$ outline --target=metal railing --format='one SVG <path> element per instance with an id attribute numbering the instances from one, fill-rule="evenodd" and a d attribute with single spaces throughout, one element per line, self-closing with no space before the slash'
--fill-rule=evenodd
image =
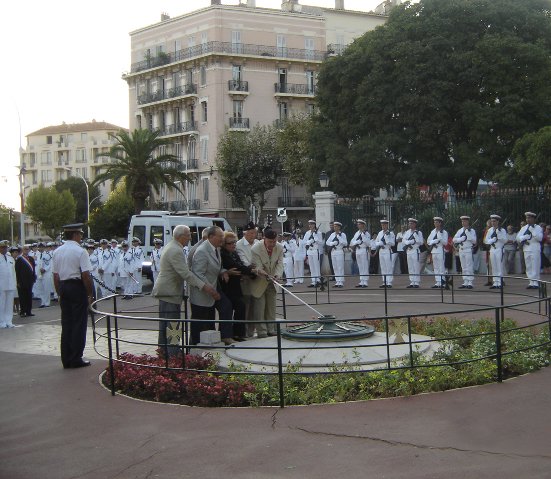
<path id="1" fill-rule="evenodd" d="M 115 395 L 114 363 L 119 362 L 144 367 L 159 367 L 130 362 L 121 357 L 121 348 L 132 346 L 148 347 L 163 353 L 166 361 L 164 369 L 214 374 L 277 376 L 279 384 L 279 406 L 285 407 L 285 377 L 289 375 L 368 373 L 375 371 L 455 366 L 477 361 L 490 360 L 495 362 L 495 380 L 501 382 L 504 377 L 502 359 L 507 356 L 539 348 L 547 348 L 551 343 L 551 299 L 547 294 L 547 282 L 540 281 L 536 297 L 513 287 L 527 278 L 505 277 L 507 286 L 493 294 L 495 305 L 473 304 L 471 297 L 475 290 L 459 298 L 454 286 L 455 275 L 448 275 L 449 289 L 440 288 L 437 302 L 430 295 L 409 304 L 432 304 L 430 310 L 414 306 L 410 315 L 390 311 L 394 305 L 404 305 L 400 299 L 394 301 L 393 297 L 398 289 L 383 288 L 379 298 L 358 294 L 357 304 L 381 304 L 385 313 L 369 316 L 338 317 L 337 323 L 355 322 L 377 325 L 381 334 L 374 344 L 364 345 L 345 343 L 340 345 L 317 343 L 315 349 L 339 349 L 344 354 L 367 348 L 377 348 L 387 353 L 375 368 L 363 364 L 345 363 L 339 370 L 304 371 L 297 368 L 288 370 L 282 359 L 284 351 L 305 350 L 299 341 L 296 346 L 282 346 L 282 329 L 299 324 L 320 323 L 315 319 L 293 318 L 293 313 L 300 305 L 291 305 L 289 293 L 282 287 L 278 303 L 279 319 L 275 322 L 276 342 L 274 346 L 247 346 L 248 350 L 255 349 L 277 353 L 277 364 L 272 368 L 263 368 L 259 371 L 233 369 L 225 367 L 207 371 L 191 369 L 186 366 L 186 355 L 196 349 L 222 351 L 219 345 L 191 345 L 187 339 L 191 323 L 204 321 L 190 318 L 187 300 L 182 304 L 183 319 L 166 319 L 151 315 L 150 311 L 121 311 L 118 307 L 118 294 L 95 302 L 91 310 L 100 317 L 93 320 L 94 346 L 97 353 L 109 360 L 109 382 L 112 395 Z M 430 321 L 438 317 L 465 313 L 490 314 L 493 319 L 494 330 L 460 335 L 456 334 L 438 337 L 414 337 L 413 322 Z M 494 349 L 473 355 L 467 359 L 444 362 L 436 355 L 434 360 L 427 356 L 421 363 L 418 349 L 433 345 L 439 346 L 448 342 L 484 337 L 492 339 Z M 159 325 L 172 323 L 180 331 L 181 343 L 175 344 L 167 339 L 163 342 L 147 342 L 130 338 L 129 332 L 152 331 L 144 326 L 149 323 L 153 323 L 157 332 Z M 543 328 L 546 334 L 539 343 L 507 350 L 505 346 L 506 335 L 514 331 L 533 330 L 532 328 Z M 336 291 L 326 277 L 321 286 L 302 294 L 314 294 L 313 305 L 339 305 L 334 299 Z M 390 349 L 397 344 L 390 341 L 396 321 L 405 321 L 404 336 L 398 343 L 408 350 L 401 362 L 397 363 L 391 357 Z M 524 325 L 505 328 L 505 312 L 525 316 L 535 317 L 535 321 L 524 321 Z M 175 352 L 179 352 L 182 363 L 180 367 L 168 366 L 169 356 Z M 245 348 L 238 343 L 231 346 L 233 351 Z M 220 325 L 224 323 L 237 323 L 234 321 L 216 321 Z M 379 276 L 386 284 L 386 277 L 379 275 L 370 276 Z M 351 303 L 349 293 L 345 303 Z M 461 301 L 464 297 L 468 298 L 466 303 Z M 112 301 L 112 309 L 106 306 Z"/>
<path id="2" fill-rule="evenodd" d="M 197 92 L 197 84 L 191 84 L 163 90 L 158 90 L 152 93 L 145 93 L 137 97 L 137 103 L 140 105 L 161 101 L 167 99 L 174 99 L 189 95 L 195 95 Z"/>
<path id="3" fill-rule="evenodd" d="M 315 91 L 316 89 L 315 85 L 302 84 L 286 83 L 275 83 L 274 85 L 275 93 L 287 94 L 300 95 L 315 95 Z"/>
<path id="4" fill-rule="evenodd" d="M 234 43 L 230 42 L 211 41 L 206 43 L 185 48 L 175 52 L 167 53 L 164 52 L 160 55 L 142 60 L 131 65 L 131 73 L 136 73 L 141 71 L 166 65 L 210 54 L 242 55 L 294 59 L 315 61 L 322 62 L 327 56 L 327 51 L 322 51 L 251 44 Z"/>
<path id="5" fill-rule="evenodd" d="M 244 92 L 248 92 L 249 90 L 248 81 L 230 80 L 228 82 L 228 90 L 231 91 Z"/>
<path id="6" fill-rule="evenodd" d="M 229 127 L 233 129 L 249 129 L 249 118 L 229 118 Z"/>
<path id="7" fill-rule="evenodd" d="M 175 124 L 167 125 L 162 129 L 160 129 L 161 133 L 161 136 L 171 135 L 176 134 L 193 132 L 198 130 L 198 125 L 196 121 L 187 121 L 178 123 Z"/>
<path id="8" fill-rule="evenodd" d="M 198 169 L 198 160 L 196 159 L 188 159 L 186 160 L 187 164 L 187 169 L 189 170 L 194 169 Z"/>

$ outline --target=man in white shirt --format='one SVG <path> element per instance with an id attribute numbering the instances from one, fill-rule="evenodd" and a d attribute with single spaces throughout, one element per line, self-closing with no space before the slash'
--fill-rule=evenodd
<path id="1" fill-rule="evenodd" d="M 408 218 L 409 229 L 405 233 L 402 242 L 406 251 L 410 283 L 406 288 L 419 288 L 420 284 L 420 280 L 421 258 L 419 249 L 424 242 L 423 233 L 417 229 L 418 220 L 414 218 Z"/>
<path id="2" fill-rule="evenodd" d="M 326 242 L 326 246 L 330 247 L 330 253 L 332 261 L 333 269 L 336 282 L 335 287 L 338 288 L 343 288 L 344 284 L 344 248 L 348 246 L 347 238 L 345 233 L 341 231 L 342 227 L 342 223 L 335 221 L 333 224 L 334 228 L 334 232 L 329 236 Z"/>
<path id="3" fill-rule="evenodd" d="M 507 239 L 507 235 L 505 229 L 501 227 L 500 222 L 502 218 L 498 215 L 494 214 L 490 216 L 491 227 L 488 230 L 483 242 L 491 247 L 489 252 L 493 283 L 490 289 L 502 289 L 502 279 L 503 273 L 502 269 L 503 263 L 503 249 Z"/>
<path id="4" fill-rule="evenodd" d="M 446 280 L 445 276 L 446 272 L 445 267 L 445 255 L 444 248 L 448 241 L 448 232 L 443 229 L 443 218 L 439 217 L 434 217 L 433 220 L 435 228 L 430 233 L 427 240 L 427 244 L 431 253 L 435 277 L 435 283 L 431 288 L 441 288 L 445 286 Z"/>
<path id="5" fill-rule="evenodd" d="M 295 230 L 295 239 L 291 240 L 295 243 L 295 249 L 293 257 L 294 263 L 294 284 L 304 284 L 304 264 L 306 257 L 306 252 L 305 243 L 302 235 L 300 230 Z"/>
<path id="6" fill-rule="evenodd" d="M 109 247 L 108 239 L 102 239 L 100 242 L 100 248 L 98 251 L 98 261 L 99 259 L 98 270 L 99 278 L 106 286 L 100 286 L 102 297 L 107 296 L 116 292 L 118 255 Z"/>
<path id="7" fill-rule="evenodd" d="M 304 238 L 311 278 L 311 284 L 307 287 L 314 287 L 321 283 L 320 262 L 320 255 L 323 254 L 323 245 L 324 243 L 322 234 L 318 230 L 315 220 L 309 220 L 308 223 L 309 230 L 305 233 Z"/>
<path id="8" fill-rule="evenodd" d="M 359 271 L 360 281 L 356 287 L 363 288 L 367 288 L 369 279 L 369 251 L 371 239 L 371 236 L 366 229 L 366 222 L 359 218 L 356 223 L 357 223 L 358 230 L 350 242 L 350 247 L 355 249 L 354 250 Z"/>
<path id="9" fill-rule="evenodd" d="M 473 263 L 473 249 L 476 245 L 477 239 L 475 229 L 470 227 L 470 217 L 465 215 L 460 217 L 462 226 L 456 233 L 453 239 L 454 246 L 459 249 L 459 256 L 461 265 L 463 280 L 463 284 L 458 288 L 463 289 L 473 289 L 474 274 Z"/>
<path id="10" fill-rule="evenodd" d="M 154 248 L 151 254 L 151 268 L 153 279 L 153 283 L 155 283 L 157 279 L 160 269 L 160 261 L 163 248 L 163 242 L 160 238 L 155 238 L 153 242 L 154 242 Z"/>
<path id="11" fill-rule="evenodd" d="M 0 242 L 0 328 L 12 328 L 14 327 L 12 323 L 13 317 L 14 298 L 16 291 L 16 286 L 15 261 L 12 256 L 8 252 L 8 240 L 4 240 Z"/>
<path id="12" fill-rule="evenodd" d="M 374 244 L 378 253 L 380 267 L 383 283 L 378 287 L 383 288 L 392 288 L 393 278 L 393 253 L 392 248 L 395 244 L 395 235 L 389 228 L 389 221 L 386 219 L 381 219 L 380 222 L 382 230 L 376 236 Z"/>

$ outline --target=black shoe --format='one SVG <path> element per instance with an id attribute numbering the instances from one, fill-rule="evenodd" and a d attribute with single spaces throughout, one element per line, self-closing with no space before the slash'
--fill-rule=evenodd
<path id="1" fill-rule="evenodd" d="M 471 285 L 467 285 L 466 288 L 469 289 L 473 289 L 473 286 Z"/>
<path id="2" fill-rule="evenodd" d="M 90 361 L 82 360 L 80 362 L 74 363 L 70 365 L 69 364 L 69 368 L 79 368 L 91 366 L 91 362 Z"/>
<path id="3" fill-rule="evenodd" d="M 382 284 L 378 287 L 380 288 L 384 288 L 388 286 L 384 284 L 383 284 Z"/>
<path id="4" fill-rule="evenodd" d="M 359 284 L 354 287 L 356 288 L 360 288 L 365 287 L 363 285 Z"/>
<path id="5" fill-rule="evenodd" d="M 498 286 L 493 285 L 488 289 L 498 289 Z"/>
<path id="6" fill-rule="evenodd" d="M 413 288 L 416 286 L 412 284 L 411 284 L 406 287 L 409 289 Z"/>
<path id="7" fill-rule="evenodd" d="M 460 288 L 458 289 L 465 289 L 469 287 L 466 285 L 462 285 L 458 287 Z"/>
<path id="8" fill-rule="evenodd" d="M 434 285 L 430 288 L 433 289 L 439 289 L 442 287 L 438 285 Z"/>
<path id="9" fill-rule="evenodd" d="M 413 287 L 416 289 L 420 288 L 419 287 L 419 285 L 414 285 Z"/>
<path id="10" fill-rule="evenodd" d="M 392 285 L 387 285 L 386 287 L 390 289 L 392 288 Z"/>
<path id="11" fill-rule="evenodd" d="M 313 288 L 317 286 L 315 284 L 311 284 L 306 287 L 311 288 Z"/>
<path id="12" fill-rule="evenodd" d="M 26 313 L 20 313 L 19 315 L 21 318 L 26 317 Z"/>

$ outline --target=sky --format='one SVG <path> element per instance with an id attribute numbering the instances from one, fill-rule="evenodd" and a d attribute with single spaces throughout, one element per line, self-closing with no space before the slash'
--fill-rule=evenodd
<path id="1" fill-rule="evenodd" d="M 20 146 L 26 147 L 26 135 L 47 126 L 69 123 L 82 123 L 94 120 L 107 122 L 123 127 L 129 127 L 127 83 L 121 79 L 122 73 L 130 68 L 130 41 L 129 32 L 160 21 L 161 12 L 165 12 L 174 17 L 210 5 L 210 0 L 97 0 L 88 2 L 71 0 L 22 0 L 1 2 L 0 11 L 0 43 L 4 48 L 2 56 L 3 73 L 0 77 L 0 142 L 3 152 L 0 158 L 0 203 L 20 211 L 18 171 Z M 383 0 L 345 0 L 345 9 L 370 11 Z M 334 8 L 334 0 L 298 0 L 302 4 Z M 257 7 L 280 8 L 282 0 L 256 0 Z M 238 0 L 222 0 L 223 4 L 239 4 Z"/>

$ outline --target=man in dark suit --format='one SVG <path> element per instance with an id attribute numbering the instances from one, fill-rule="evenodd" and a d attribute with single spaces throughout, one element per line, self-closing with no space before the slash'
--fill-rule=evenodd
<path id="1" fill-rule="evenodd" d="M 26 317 L 35 316 L 32 312 L 32 289 L 36 279 L 35 263 L 34 258 L 29 256 L 30 246 L 26 245 L 22 247 L 22 252 L 15 262 L 15 268 L 18 293 L 20 305 L 20 317 Z"/>

